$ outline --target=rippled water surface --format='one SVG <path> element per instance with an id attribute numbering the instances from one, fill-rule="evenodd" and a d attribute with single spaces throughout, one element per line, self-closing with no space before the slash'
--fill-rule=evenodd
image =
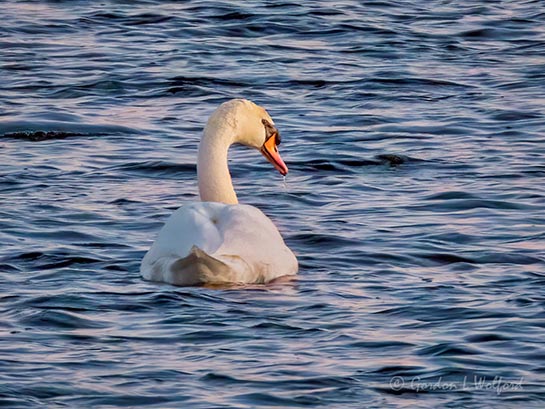
<path id="1" fill-rule="evenodd" d="M 543 407 L 545 399 L 545 9 L 542 1 L 382 1 L 307 2 L 3 1 L 0 10 L 0 404 L 9 407 L 97 407 L 212 408 L 303 407 L 359 408 L 370 407 Z M 144 282 L 139 276 L 139 263 L 167 216 L 181 204 L 197 199 L 194 158 L 204 121 L 218 104 L 232 97 L 247 97 L 267 108 L 283 135 L 282 154 L 290 169 L 285 187 L 279 174 L 255 152 L 234 147 L 229 163 L 241 202 L 257 206 L 273 219 L 301 262 L 296 282 L 241 288 L 181 288 Z"/>

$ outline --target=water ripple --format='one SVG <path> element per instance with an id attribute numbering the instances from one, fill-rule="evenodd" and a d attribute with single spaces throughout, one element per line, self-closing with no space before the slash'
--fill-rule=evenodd
<path id="1" fill-rule="evenodd" d="M 0 275 L 0 405 L 8 407 L 237 407 L 496 407 L 504 406 L 541 407 L 545 396 L 543 326 L 545 249 L 544 124 L 543 96 L 545 37 L 539 0 L 500 3 L 391 1 L 211 3 L 197 1 L 166 3 L 149 0 L 134 2 L 2 2 L 0 47 Z M 253 99 L 267 108 L 284 136 L 281 151 L 291 171 L 285 183 L 255 152 L 234 148 L 229 163 L 241 202 L 256 205 L 274 220 L 300 261 L 300 275 L 293 281 L 265 286 L 215 286 L 183 289 L 141 281 L 138 264 L 167 216 L 182 203 L 197 199 L 195 155 L 204 120 L 219 103 L 236 96 Z M 499 392 L 474 384 L 475 378 L 491 382 L 497 377 L 522 386 Z M 449 390 L 433 388 L 438 382 L 455 386 Z M 396 389 L 393 377 L 402 377 L 403 385 Z"/>

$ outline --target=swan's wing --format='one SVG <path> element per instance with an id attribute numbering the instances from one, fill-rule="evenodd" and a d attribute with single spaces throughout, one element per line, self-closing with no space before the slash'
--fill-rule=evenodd
<path id="1" fill-rule="evenodd" d="M 153 270 L 160 270 L 156 263 L 165 263 L 169 260 L 174 260 L 188 256 L 194 246 L 209 254 L 214 253 L 222 243 L 222 237 L 215 224 L 213 215 L 217 212 L 217 207 L 223 205 L 216 203 L 197 202 L 185 205 L 176 210 L 166 221 L 152 246 L 143 259 L 141 266 L 141 273 L 146 278 L 161 281 L 160 277 L 151 277 Z"/>
<path id="2" fill-rule="evenodd" d="M 297 270 L 297 260 L 285 244 L 279 232 L 270 219 L 257 208 L 246 205 L 230 205 L 208 202 L 198 202 L 182 206 L 172 214 L 160 232 L 155 242 L 142 261 L 141 272 L 144 278 L 155 281 L 161 281 L 181 285 L 191 285 L 200 282 L 245 282 L 249 283 L 266 282 L 283 275 L 295 274 Z"/>
<path id="3" fill-rule="evenodd" d="M 234 206 L 227 206 L 221 210 L 219 229 L 222 239 L 221 244 L 215 252 L 210 254 L 229 265 L 236 266 L 240 276 L 240 281 L 247 282 L 266 282 L 283 275 L 296 274 L 298 267 L 297 260 L 292 252 L 285 244 L 277 228 L 265 214 L 255 207 L 247 205 L 238 205 Z"/>

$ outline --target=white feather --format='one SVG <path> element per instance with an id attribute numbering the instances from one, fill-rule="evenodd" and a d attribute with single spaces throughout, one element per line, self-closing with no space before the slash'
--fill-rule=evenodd
<path id="1" fill-rule="evenodd" d="M 265 137 L 260 131 L 262 117 L 273 122 L 264 109 L 246 100 L 233 100 L 222 105 L 211 117 L 206 128 L 199 149 L 198 172 L 201 197 L 205 196 L 207 201 L 186 204 L 174 212 L 168 219 L 150 250 L 146 254 L 141 265 L 141 275 L 148 280 L 184 286 L 201 284 L 238 283 L 265 283 L 282 276 L 296 274 L 298 269 L 297 259 L 284 242 L 273 222 L 258 209 L 252 206 L 238 204 L 227 166 L 227 150 L 232 143 L 240 142 L 253 147 L 261 146 Z"/>
<path id="2" fill-rule="evenodd" d="M 270 219 L 257 208 L 247 205 L 232 205 L 210 202 L 197 202 L 182 206 L 170 216 L 152 247 L 143 259 L 141 273 L 145 279 L 180 285 L 194 285 L 204 283 L 265 283 L 284 275 L 296 275 L 298 263 L 294 255 L 285 244 L 280 234 Z"/>

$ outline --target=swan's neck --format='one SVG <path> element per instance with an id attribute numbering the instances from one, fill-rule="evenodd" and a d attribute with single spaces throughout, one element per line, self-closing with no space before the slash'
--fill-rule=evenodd
<path id="1" fill-rule="evenodd" d="M 197 167 L 199 191 L 201 201 L 214 202 L 220 202 L 228 204 L 237 204 L 238 202 L 236 194 L 233 187 L 227 161 L 228 155 L 228 150 L 234 139 L 233 130 L 228 126 L 218 127 L 210 126 L 206 126 L 199 147 Z"/>

